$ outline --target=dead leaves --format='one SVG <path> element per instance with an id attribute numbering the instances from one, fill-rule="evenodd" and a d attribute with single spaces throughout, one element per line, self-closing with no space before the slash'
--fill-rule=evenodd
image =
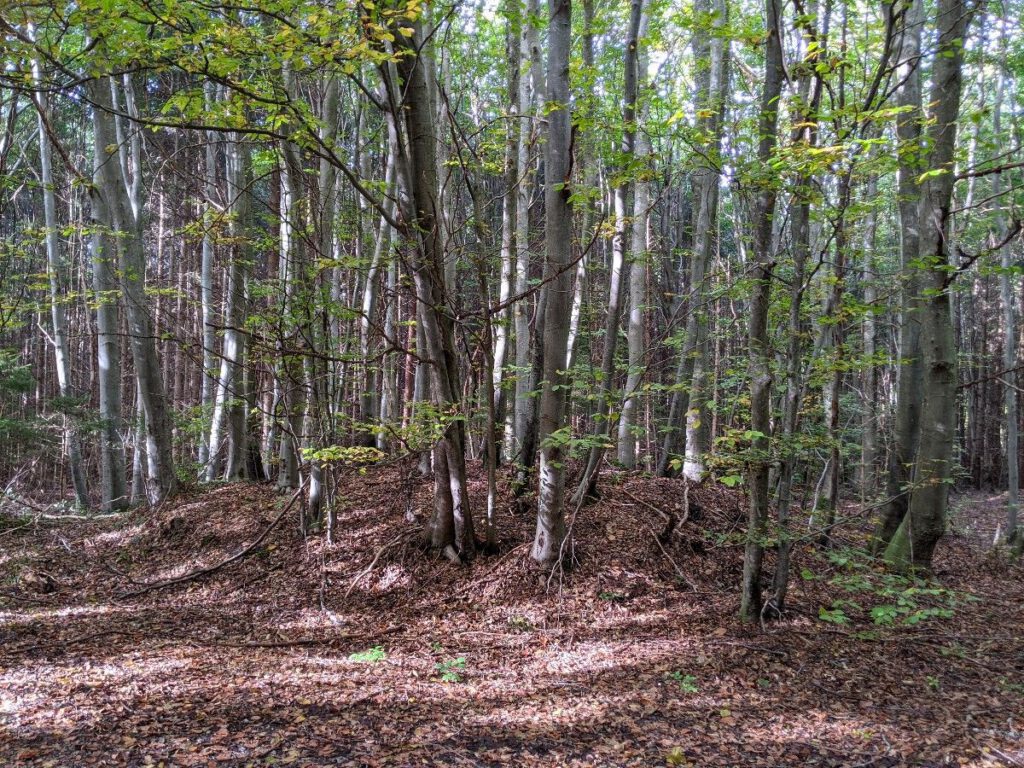
<path id="1" fill-rule="evenodd" d="M 858 638 L 856 628 L 828 632 L 815 619 L 818 603 L 832 598 L 822 580 L 795 587 L 794 613 L 766 635 L 733 622 L 740 551 L 729 544 L 738 532 L 739 495 L 725 488 L 693 487 L 688 498 L 700 510 L 662 543 L 651 535 L 663 525 L 657 510 L 672 509 L 681 497 L 679 482 L 624 476 L 622 487 L 608 483 L 603 501 L 582 511 L 574 529 L 580 563 L 550 594 L 528 576 L 529 516 L 501 518 L 502 554 L 459 568 L 404 543 L 410 528 L 387 490 L 403 483 L 400 467 L 353 479 L 338 521 L 338 544 L 301 540 L 288 520 L 268 531 L 251 555 L 204 576 L 116 604 L 111 598 L 135 582 L 164 582 L 222 562 L 258 539 L 286 503 L 263 486 L 231 486 L 186 500 L 152 518 L 79 523 L 65 532 L 70 548 L 25 530 L 7 540 L 20 567 L 41 568 L 61 584 L 44 605 L 25 601 L 27 586 L 0 613 L 0 689 L 3 693 L 0 765 L 64 766 L 475 766 L 493 764 L 532 766 L 818 766 L 939 764 L 948 757 L 978 766 L 1012 764 L 1024 746 L 1019 713 L 1024 707 L 1024 678 L 1018 640 L 1024 627 L 1022 583 L 979 567 L 982 556 L 962 540 L 951 540 L 940 560 L 950 582 L 984 596 L 938 625 Z M 473 501 L 483 499 L 483 476 L 473 474 Z M 429 487 L 415 489 L 415 503 L 429 505 Z M 679 580 L 681 569 L 698 589 Z"/>

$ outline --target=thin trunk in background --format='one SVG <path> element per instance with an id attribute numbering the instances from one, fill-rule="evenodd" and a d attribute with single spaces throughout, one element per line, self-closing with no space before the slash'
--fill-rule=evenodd
<path id="1" fill-rule="evenodd" d="M 630 170 L 622 168 L 622 178 L 613 191 L 615 219 L 611 262 L 608 281 L 608 299 L 598 397 L 598 406 L 587 464 L 573 500 L 573 504 L 580 504 L 585 497 L 596 497 L 598 474 L 606 449 L 614 447 L 612 442 L 613 428 L 612 408 L 615 379 L 615 358 L 621 321 L 624 290 L 626 243 L 630 225 L 627 216 L 627 205 L 633 185 Z M 644 8 L 643 0 L 632 0 L 624 54 L 624 80 L 622 110 L 623 128 L 621 151 L 624 163 L 631 163 L 633 159 L 636 131 L 636 104 L 638 88 L 638 52 Z"/>
<path id="2" fill-rule="evenodd" d="M 518 187 L 522 170 L 519 165 L 521 74 L 521 37 L 524 24 L 532 23 L 523 18 L 524 7 L 521 0 L 506 0 L 506 51 L 508 115 L 504 128 L 506 132 L 504 155 L 504 188 L 502 202 L 499 291 L 498 300 L 502 308 L 494 319 L 494 354 L 492 380 L 495 402 L 495 417 L 499 424 L 505 424 L 508 396 L 504 381 L 508 357 L 510 328 L 512 317 L 512 307 L 506 305 L 512 294 L 518 248 L 516 243 Z"/>
<path id="3" fill-rule="evenodd" d="M 218 173 L 217 158 L 218 141 L 216 131 L 207 131 L 204 152 L 204 172 L 205 216 L 201 251 L 200 284 L 201 315 L 203 347 L 200 403 L 203 419 L 212 417 L 217 378 L 214 372 L 216 338 L 214 300 L 214 280 L 213 276 L 216 252 L 214 226 L 215 222 Z M 210 456 L 209 432 L 204 431 L 200 443 L 198 461 L 205 472 Z M 204 97 L 207 110 L 213 110 L 214 86 L 208 82 L 204 87 Z"/>
<path id="4" fill-rule="evenodd" d="M 55 368 L 59 394 L 62 400 L 61 412 L 70 472 L 77 506 L 86 511 L 90 505 L 78 430 L 70 411 L 75 397 L 72 387 L 68 343 L 68 327 L 64 301 L 66 286 L 66 271 L 58 234 L 55 187 L 52 165 L 52 151 L 48 125 L 52 124 L 50 118 L 48 93 L 37 91 L 35 95 L 36 102 L 45 232 L 44 239 L 50 300 L 50 309 Z M 32 67 L 34 84 L 38 85 L 41 81 L 39 64 L 33 60 Z"/>
<path id="5" fill-rule="evenodd" d="M 717 226 L 721 165 L 722 135 L 728 90 L 729 44 L 722 34 L 728 23 L 727 4 L 724 0 L 700 0 L 695 6 L 696 13 L 712 17 L 706 41 L 698 43 L 697 109 L 699 134 L 708 138 L 698 155 L 702 160 L 693 175 L 694 206 L 693 233 L 694 242 L 691 271 L 690 318 L 686 348 L 692 356 L 692 370 L 685 419 L 685 447 L 682 473 L 690 481 L 702 480 L 705 470 L 705 456 L 711 447 L 710 412 L 708 407 L 710 358 L 708 342 L 711 309 L 708 305 L 707 271 L 717 242 Z M 703 29 L 697 36 L 703 38 Z"/>
<path id="6" fill-rule="evenodd" d="M 642 400 L 640 391 L 646 370 L 646 351 L 644 347 L 646 305 L 648 301 L 647 281 L 650 256 L 649 247 L 649 220 L 651 205 L 651 182 L 648 178 L 652 161 L 652 149 L 650 136 L 643 128 L 649 108 L 649 98 L 645 95 L 653 85 L 648 80 L 649 57 L 646 46 L 640 44 L 637 55 L 638 88 L 638 129 L 633 153 L 642 172 L 635 183 L 629 259 L 627 341 L 627 374 L 618 431 L 618 462 L 628 471 L 636 467 L 639 410 Z M 643 24 L 639 35 L 640 41 L 645 37 L 647 24 Z"/>
<path id="7" fill-rule="evenodd" d="M 516 206 L 516 229 L 515 240 L 516 254 L 514 295 L 522 295 L 528 290 L 532 251 L 530 239 L 530 210 L 537 181 L 536 163 L 531 162 L 531 151 L 539 135 L 537 113 L 544 83 L 538 25 L 539 0 L 527 0 L 527 14 L 520 38 L 522 64 L 528 69 L 520 78 L 519 102 L 521 113 L 517 150 L 517 164 L 521 171 Z M 534 396 L 537 385 L 537 349 L 533 341 L 530 319 L 531 307 L 540 318 L 539 302 L 528 296 L 516 302 L 512 309 L 515 340 L 515 398 L 510 439 L 506 440 L 506 453 L 517 465 L 516 488 L 521 491 L 526 485 L 526 478 L 536 462 L 538 398 Z"/>

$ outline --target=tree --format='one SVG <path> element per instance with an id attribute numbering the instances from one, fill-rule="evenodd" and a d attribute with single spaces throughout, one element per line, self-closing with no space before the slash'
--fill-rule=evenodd
<path id="1" fill-rule="evenodd" d="M 941 0 L 936 12 L 936 24 L 939 34 L 938 48 L 933 62 L 930 124 L 927 130 L 927 161 L 929 168 L 922 186 L 919 226 L 919 257 L 922 291 L 921 322 L 922 377 L 919 443 L 907 513 L 885 551 L 885 560 L 893 567 L 902 571 L 911 567 L 930 568 L 935 547 L 945 530 L 955 424 L 956 362 L 950 301 L 951 267 L 949 246 L 949 212 L 954 180 L 953 167 L 961 92 L 964 38 L 974 9 L 962 0 Z"/>
<path id="2" fill-rule="evenodd" d="M 776 143 L 779 103 L 783 83 L 782 27 L 776 0 L 765 0 L 765 77 L 761 94 L 758 133 L 758 160 L 761 168 L 753 215 L 752 249 L 754 258 L 748 331 L 751 428 L 750 454 L 748 475 L 749 501 L 747 539 L 745 547 L 740 614 L 745 621 L 757 621 L 762 608 L 761 571 L 768 518 L 769 441 L 770 437 L 771 355 L 768 331 L 768 315 L 774 264 L 771 244 L 777 191 L 769 170 Z"/>
<path id="3" fill-rule="evenodd" d="M 549 0 L 549 24 L 547 69 L 548 105 L 545 157 L 545 232 L 546 254 L 544 269 L 543 361 L 539 421 L 540 456 L 537 523 L 532 553 L 533 559 L 542 566 L 551 567 L 562 561 L 566 536 L 564 505 L 566 454 L 569 438 L 565 415 L 567 382 L 565 366 L 569 327 L 570 277 L 568 269 L 572 260 L 572 212 L 570 181 L 572 132 L 570 111 L 569 68 L 571 37 L 571 0 Z"/>

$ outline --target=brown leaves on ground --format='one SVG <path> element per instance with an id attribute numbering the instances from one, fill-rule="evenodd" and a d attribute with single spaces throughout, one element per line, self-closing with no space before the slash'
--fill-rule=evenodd
<path id="1" fill-rule="evenodd" d="M 683 482 L 612 474 L 602 478 L 603 499 L 573 520 L 574 568 L 564 576 L 536 573 L 527 558 L 534 520 L 505 499 L 500 526 L 501 552 L 461 568 L 417 548 L 416 519 L 430 508 L 430 488 L 404 468 L 392 467 L 347 480 L 340 494 L 336 544 L 301 539 L 292 514 L 246 557 L 211 575 L 130 598 L 130 592 L 222 562 L 258 538 L 286 502 L 268 486 L 231 485 L 185 498 L 160 511 L 98 521 L 48 521 L 0 534 L 0 765 L 48 766 L 495 765 L 536 766 L 771 766 L 1024 765 L 1024 668 L 1020 640 L 1024 617 L 1021 571 L 987 552 L 1001 509 L 998 500 L 963 496 L 937 566 L 943 584 L 980 598 L 956 605 L 953 617 L 882 629 L 848 606 L 852 624 L 837 627 L 819 620 L 819 611 L 848 596 L 830 575 L 838 566 L 806 545 L 796 551 L 790 609 L 782 622 L 746 628 L 735 621 L 743 526 L 742 496 L 719 486 L 693 486 L 685 495 Z M 688 506 L 688 520 L 666 537 L 668 514 L 681 518 Z M 474 477 L 475 510 L 483 508 L 482 474 Z"/>

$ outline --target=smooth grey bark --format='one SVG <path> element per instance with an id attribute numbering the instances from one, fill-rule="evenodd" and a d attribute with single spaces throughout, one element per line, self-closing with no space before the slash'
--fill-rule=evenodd
<path id="1" fill-rule="evenodd" d="M 225 148 L 226 212 L 230 245 L 225 288 L 226 297 L 223 315 L 225 328 L 223 335 L 220 371 L 217 379 L 209 440 L 209 454 L 205 481 L 211 482 L 221 475 L 225 480 L 245 479 L 247 448 L 243 398 L 240 385 L 245 356 L 245 335 L 242 329 L 245 321 L 245 288 L 247 255 L 244 246 L 247 209 L 246 170 L 249 164 L 243 154 L 246 150 L 241 144 L 239 135 L 233 133 Z"/>
<path id="2" fill-rule="evenodd" d="M 385 357 L 382 379 L 379 419 L 382 428 L 378 431 L 376 445 L 379 450 L 386 451 L 388 446 L 388 426 L 399 418 L 400 397 L 397 380 L 398 354 L 390 354 Z M 398 265 L 389 248 L 388 252 L 387 295 L 394 298 L 385 304 L 384 335 L 390 345 L 395 338 L 398 326 L 398 303 L 397 297 L 398 279 Z"/>
<path id="3" fill-rule="evenodd" d="M 897 106 L 905 111 L 897 123 L 897 135 L 900 147 L 897 186 L 900 224 L 901 304 L 899 322 L 899 360 L 893 444 L 889 457 L 886 484 L 886 495 L 889 501 L 880 513 L 871 548 L 878 553 L 887 546 L 906 514 L 911 471 L 917 452 L 920 417 L 920 392 L 923 376 L 920 341 L 921 289 L 919 272 L 913 266 L 919 255 L 920 231 L 920 187 L 918 179 L 923 169 L 920 145 L 922 114 L 921 78 L 922 32 L 924 13 L 922 0 L 910 0 L 902 19 L 897 76 L 901 84 L 896 97 Z"/>
<path id="4" fill-rule="evenodd" d="M 504 385 L 505 369 L 508 358 L 512 307 L 507 305 L 512 294 L 516 263 L 517 247 L 516 241 L 518 188 L 521 170 L 519 164 L 520 118 L 521 76 L 521 37 L 524 24 L 522 0 L 507 0 L 505 11 L 508 17 L 506 23 L 506 50 L 508 114 L 505 129 L 507 133 L 504 154 L 504 188 L 502 200 L 501 237 L 499 258 L 500 268 L 498 299 L 502 308 L 494 319 L 493 328 L 494 342 L 493 369 L 491 378 L 495 401 L 495 419 L 503 425 L 506 418 L 508 394 Z"/>
<path id="5" fill-rule="evenodd" d="M 540 456 L 537 523 L 531 556 L 540 566 L 551 567 L 562 562 L 566 528 L 564 509 L 565 461 L 569 439 L 565 415 L 567 379 L 563 368 L 567 353 L 569 309 L 571 298 L 571 282 L 568 268 L 572 254 L 572 208 L 570 200 L 571 132 L 569 65 L 571 46 L 571 0 L 548 0 L 549 16 L 547 79 L 547 124 L 545 154 L 545 235 L 546 247 L 543 331 L 544 360 L 542 372 L 539 429 Z"/>
<path id="6" fill-rule="evenodd" d="M 1015 302 L 1012 250 L 1007 243 L 1000 250 L 1000 302 L 1002 306 L 1003 332 L 1003 370 L 1009 371 L 1003 384 L 1003 407 L 1005 430 L 1005 450 L 1007 477 L 1006 543 L 1013 546 L 1021 536 L 1019 517 L 1020 480 L 1019 476 L 1020 452 L 1018 427 L 1019 423 L 1019 413 L 1017 391 L 1013 384 L 1014 371 L 1017 366 L 1018 342 L 1018 320 Z M 993 116 L 993 132 L 996 137 L 1002 136 L 1002 108 L 1005 95 L 1006 79 L 1005 71 L 1000 67 Z M 1002 174 L 994 174 L 992 194 L 1000 206 L 995 221 L 995 239 L 1003 238 L 1007 224 L 1001 199 L 1003 192 Z M 1001 25 L 1000 34 L 1001 52 L 1006 53 L 1006 27 Z"/>
<path id="7" fill-rule="evenodd" d="M 299 458 L 304 397 L 304 388 L 300 368 L 292 355 L 278 360 L 275 377 L 279 391 L 277 399 L 280 413 L 276 422 L 279 426 L 278 471 L 277 485 L 279 490 L 288 491 L 300 487 Z M 282 317 L 289 317 L 296 299 L 295 295 L 301 272 L 295 221 L 297 203 L 294 161 L 286 147 L 282 147 L 280 170 L 281 187 L 279 204 L 280 280 L 282 287 L 279 309 Z"/>
<path id="8" fill-rule="evenodd" d="M 571 371 L 576 363 L 581 318 L 588 282 L 587 278 L 590 258 L 586 251 L 579 256 L 574 275 L 565 368 Z M 586 194 L 603 197 L 604 188 L 600 178 L 600 165 L 597 158 L 593 131 L 585 131 L 581 137 L 577 137 L 574 159 Z M 581 48 L 584 78 L 596 78 L 594 38 L 595 34 L 595 13 L 594 0 L 583 0 L 583 27 L 581 35 Z M 599 244 L 597 233 L 593 231 L 596 208 L 603 203 L 597 201 L 583 203 L 580 227 L 581 241 Z M 584 420 L 589 420 L 590 414 L 585 411 Z M 593 109 L 588 105 L 585 109 Z"/>
<path id="9" fill-rule="evenodd" d="M 218 180 L 218 138 L 216 132 L 208 130 L 204 150 L 204 185 L 206 218 L 201 249 L 200 284 L 201 315 L 203 346 L 203 365 L 200 396 L 203 416 L 212 415 L 217 380 L 214 372 L 216 338 L 214 300 L 214 267 L 216 255 L 213 228 Z M 207 432 L 201 437 L 198 458 L 201 467 L 206 468 L 210 453 L 209 436 Z M 212 110 L 214 99 L 214 87 L 210 82 L 204 85 L 204 98 L 207 109 Z"/>
<path id="10" fill-rule="evenodd" d="M 428 375 L 431 404 L 439 416 L 449 417 L 442 436 L 433 449 L 434 511 L 424 530 L 424 542 L 434 548 L 454 547 L 461 555 L 472 555 L 476 548 L 469 502 L 465 461 L 465 427 L 460 415 L 460 393 L 453 334 L 453 322 L 445 281 L 445 257 L 441 229 L 443 225 L 442 201 L 438 193 L 436 105 L 432 104 L 430 86 L 432 62 L 418 45 L 422 44 L 422 26 L 417 22 L 413 37 L 400 36 L 398 43 L 405 54 L 397 62 L 397 72 L 402 82 L 402 98 L 390 115 L 394 121 L 401 117 L 404 132 L 398 131 L 401 145 L 398 161 L 398 178 L 406 190 L 408 203 L 404 218 L 409 224 L 406 235 L 416 245 L 411 251 L 410 260 L 425 345 L 419 352 Z"/>
<path id="11" fill-rule="evenodd" d="M 885 551 L 885 560 L 894 570 L 903 571 L 913 568 L 930 569 L 934 550 L 945 530 L 956 416 L 956 356 L 949 289 L 955 273 L 950 273 L 950 203 L 953 188 L 957 122 L 961 98 L 964 37 L 974 9 L 962 0 L 940 0 L 936 13 L 938 44 L 933 64 L 926 160 L 929 169 L 945 171 L 924 181 L 921 192 L 919 261 L 924 291 L 921 308 L 922 395 L 918 452 L 914 468 L 913 485 L 906 515 Z"/>
<path id="12" fill-rule="evenodd" d="M 146 498 L 147 449 L 146 432 L 146 421 L 142 403 L 140 385 L 136 377 L 135 384 L 135 399 L 134 406 L 132 470 L 130 496 L 129 500 L 131 504 L 139 503 Z"/>
<path id="13" fill-rule="evenodd" d="M 597 407 L 592 438 L 593 442 L 581 480 L 573 499 L 573 504 L 580 504 L 584 498 L 596 496 L 598 471 L 607 448 L 612 447 L 613 422 L 612 411 L 615 376 L 615 360 L 622 315 L 622 302 L 624 297 L 626 244 L 630 226 L 627 216 L 627 206 L 633 184 L 628 172 L 624 172 L 622 180 L 613 190 L 615 218 L 611 260 L 608 281 L 608 298 Z M 623 128 L 621 150 L 625 162 L 631 162 L 635 147 L 636 125 L 636 107 L 638 88 L 638 53 L 644 10 L 644 0 L 631 0 L 630 13 L 623 59 L 624 79 L 622 109 Z"/>
<path id="14" fill-rule="evenodd" d="M 697 112 L 706 116 L 698 118 L 698 131 L 708 139 L 699 154 L 702 160 L 693 174 L 694 204 L 694 244 L 692 260 L 690 317 L 693 323 L 693 335 L 686 344 L 693 358 L 685 421 L 685 445 L 682 472 L 685 478 L 694 482 L 702 479 L 705 471 L 705 456 L 711 447 L 710 412 L 707 405 L 709 382 L 709 350 L 708 343 L 710 309 L 707 305 L 707 273 L 717 240 L 717 221 L 721 166 L 722 129 L 724 122 L 729 75 L 729 45 L 722 32 L 729 19 L 726 0 L 700 0 L 694 7 L 698 13 L 713 14 L 713 22 L 706 42 L 699 43 L 697 85 L 698 89 Z"/>
<path id="15" fill-rule="evenodd" d="M 473 204 L 473 222 L 477 241 L 473 258 L 476 268 L 479 296 L 483 312 L 483 331 L 481 340 L 483 348 L 484 368 L 481 388 L 483 392 L 486 417 L 483 458 L 487 478 L 486 521 L 485 531 L 486 551 L 493 553 L 498 550 L 497 529 L 497 501 L 498 497 L 496 472 L 498 460 L 497 451 L 497 401 L 495 388 L 493 384 L 495 372 L 494 329 L 486 256 L 487 229 L 481 191 L 472 178 L 460 155 L 463 173 Z"/>
<path id="16" fill-rule="evenodd" d="M 50 310 L 55 368 L 60 396 L 65 402 L 62 417 L 70 473 L 78 507 L 86 511 L 90 505 L 87 484 L 81 454 L 80 437 L 72 416 L 66 412 L 74 395 L 72 388 L 69 360 L 67 319 L 62 296 L 65 290 L 66 279 L 64 262 L 60 247 L 53 174 L 51 138 L 48 131 L 49 119 L 49 102 L 47 93 L 38 90 L 35 95 L 39 136 L 40 165 L 44 214 L 44 239 L 50 300 Z M 41 80 L 39 64 L 33 60 L 32 69 L 34 83 L 38 85 Z"/>
<path id="17" fill-rule="evenodd" d="M 528 66 L 527 76 L 520 76 L 519 101 L 521 113 L 517 150 L 517 162 L 520 174 L 516 206 L 516 234 L 515 295 L 520 296 L 528 291 L 532 250 L 530 240 L 530 209 L 536 183 L 536 166 L 531 161 L 531 150 L 538 136 L 537 110 L 543 82 L 540 41 L 536 21 L 539 15 L 539 0 L 527 0 L 527 16 L 520 37 L 522 63 Z M 534 394 L 537 386 L 536 346 L 533 342 L 530 321 L 532 298 L 522 298 L 513 305 L 513 320 L 515 340 L 515 389 L 512 427 L 506 441 L 506 454 L 517 463 L 518 487 L 524 487 L 526 475 L 535 462 L 538 402 Z M 536 306 L 537 318 L 541 318 L 540 307 Z"/>
<path id="18" fill-rule="evenodd" d="M 334 432 L 333 403 L 329 389 L 329 377 L 326 362 L 319 354 L 306 354 L 303 364 L 307 399 L 305 418 L 307 447 L 314 449 L 334 445 Z M 320 158 L 316 189 L 319 206 L 314 218 L 314 238 L 317 258 L 334 258 L 334 228 L 336 213 L 337 168 L 326 158 Z M 320 112 L 319 142 L 324 146 L 334 146 L 337 140 L 340 126 L 340 86 L 338 76 L 327 76 Z M 327 485 L 322 461 L 309 460 L 309 492 L 304 523 L 310 525 L 319 523 L 330 500 L 330 489 Z M 315 307 L 324 306 L 327 292 L 331 290 L 319 273 L 314 282 L 312 294 L 313 298 L 305 333 L 313 353 L 329 344 L 330 323 L 316 316 L 319 311 Z M 333 518 L 330 527 L 333 532 Z"/>
<path id="19" fill-rule="evenodd" d="M 851 201 L 851 167 L 838 174 L 837 213 L 834 231 L 834 250 L 830 290 L 822 316 L 823 325 L 822 334 L 823 348 L 831 350 L 830 376 L 823 389 L 822 397 L 829 444 L 829 457 L 826 468 L 826 500 L 819 518 L 819 543 L 825 545 L 829 543 L 839 499 L 840 484 L 843 473 L 842 437 L 840 419 L 840 396 L 844 375 L 844 347 L 843 298 L 845 291 L 846 269 L 849 236 L 846 221 L 846 214 Z"/>
<path id="20" fill-rule="evenodd" d="M 634 192 L 633 223 L 631 234 L 629 281 L 629 308 L 627 324 L 627 345 L 628 365 L 618 437 L 618 461 L 626 469 L 634 469 L 636 465 L 637 443 L 636 426 L 641 397 L 640 390 L 645 374 L 645 312 L 647 300 L 647 282 L 649 239 L 649 214 L 651 206 L 650 184 L 645 178 L 637 179 Z M 636 137 L 635 156 L 646 165 L 650 162 L 651 145 L 648 135 L 641 130 Z M 641 73 L 646 72 L 646 56 L 641 48 L 639 69 Z M 642 103 L 641 112 L 645 111 Z"/>
<path id="21" fill-rule="evenodd" d="M 753 286 L 749 308 L 748 341 L 752 441 L 748 472 L 749 505 L 742 580 L 740 614 L 742 621 L 758 621 L 762 606 L 761 572 L 768 517 L 769 441 L 771 430 L 770 410 L 772 378 L 771 369 L 771 351 L 768 328 L 768 314 L 775 257 L 771 249 L 777 191 L 775 181 L 766 170 L 775 150 L 777 140 L 778 104 L 781 94 L 784 70 L 778 0 L 766 0 L 765 76 L 760 101 L 758 159 L 762 169 L 753 214 L 752 265 Z"/>
<path id="22" fill-rule="evenodd" d="M 862 239 L 863 262 L 861 272 L 861 280 L 863 287 L 863 302 L 868 308 L 861 323 L 863 355 L 866 362 L 861 384 L 862 392 L 862 427 L 860 482 L 862 500 L 871 497 L 876 490 L 879 428 L 878 399 L 879 370 L 875 362 L 878 345 L 877 317 L 874 308 L 877 298 L 877 285 L 876 239 L 878 220 L 878 211 L 874 201 L 878 194 L 877 175 L 871 175 L 865 184 L 864 203 L 870 206 L 864 228 Z"/>
<path id="23" fill-rule="evenodd" d="M 359 322 L 359 335 L 360 353 L 364 363 L 364 378 L 360 395 L 360 421 L 367 425 L 382 416 L 375 404 L 379 402 L 376 390 L 376 375 L 369 361 L 371 354 L 371 335 L 378 311 L 380 291 L 380 271 L 386 266 L 385 257 L 389 258 L 392 241 L 392 229 L 387 218 L 394 218 L 395 207 L 393 190 L 396 176 L 395 160 L 397 152 L 397 141 L 393 136 L 390 141 L 385 173 L 385 195 L 384 205 L 387 213 L 381 217 L 362 296 L 362 312 Z M 374 444 L 373 433 L 367 432 L 366 444 Z"/>
<path id="24" fill-rule="evenodd" d="M 119 155 L 111 155 L 108 148 L 118 146 L 112 110 L 111 81 L 101 78 L 88 83 L 93 109 L 94 148 L 100 160 L 97 184 L 91 193 L 102 197 L 115 235 L 130 345 L 145 423 L 146 451 L 146 497 L 154 506 L 175 492 L 177 485 L 171 448 L 171 421 L 159 365 L 149 305 L 145 292 L 146 259 L 139 216 L 138 186 L 141 175 L 141 165 L 133 164 L 133 178 L 126 180 Z M 133 142 L 133 163 L 141 163 L 141 150 L 135 151 Z"/>
<path id="25" fill-rule="evenodd" d="M 116 247 L 110 233 L 109 214 L 101 195 L 90 194 L 92 234 L 90 240 L 90 252 L 94 298 L 96 305 L 97 360 L 97 376 L 100 424 L 99 429 L 101 485 L 101 508 L 106 512 L 122 510 L 128 503 L 124 446 L 122 432 L 124 426 L 121 411 L 121 350 L 118 311 L 119 288 L 116 276 Z M 94 187 L 99 185 L 100 164 L 105 161 L 98 152 L 94 157 Z"/>

